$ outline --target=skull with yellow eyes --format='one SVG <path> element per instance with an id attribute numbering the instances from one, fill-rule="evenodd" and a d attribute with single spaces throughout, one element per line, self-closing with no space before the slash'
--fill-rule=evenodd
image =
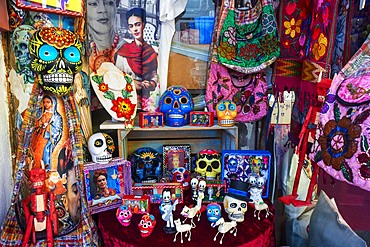
<path id="1" fill-rule="evenodd" d="M 31 59 L 31 69 L 37 74 L 38 82 L 42 85 L 43 89 L 57 95 L 66 95 L 72 90 L 74 75 L 80 71 L 82 67 L 82 44 L 75 34 L 73 32 L 59 28 L 51 27 L 49 28 L 43 28 L 34 33 L 29 42 L 29 48 Z"/>
<path id="2" fill-rule="evenodd" d="M 234 120 L 237 115 L 237 108 L 235 103 L 229 100 L 223 100 L 219 102 L 216 107 L 216 112 L 218 121 L 218 125 L 221 126 L 229 127 L 234 125 L 235 121 Z"/>

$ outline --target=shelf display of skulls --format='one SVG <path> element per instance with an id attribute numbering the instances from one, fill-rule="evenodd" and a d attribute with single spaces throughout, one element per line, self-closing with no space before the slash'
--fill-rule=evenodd
<path id="1" fill-rule="evenodd" d="M 190 112 L 193 111 L 194 105 L 193 99 L 189 91 L 185 88 L 181 86 L 171 86 L 163 93 L 160 99 L 159 106 L 159 110 L 164 113 L 164 117 L 165 125 L 174 127 L 187 125 L 190 121 Z"/>
<path id="2" fill-rule="evenodd" d="M 143 215 L 141 220 L 139 224 L 138 225 L 140 232 L 141 236 L 144 237 L 148 237 L 152 233 L 154 229 L 156 224 L 156 220 L 154 216 L 150 214 L 146 214 L 144 215 Z"/>
<path id="3" fill-rule="evenodd" d="M 112 137 L 107 134 L 98 132 L 90 136 L 90 137 L 88 141 L 88 149 L 92 157 L 93 162 L 104 164 L 108 163 L 112 160 L 112 156 L 115 149 L 114 141 L 113 141 Z"/>
<path id="4" fill-rule="evenodd" d="M 124 226 L 129 226 L 131 222 L 132 214 L 132 213 L 126 205 L 121 205 L 118 209 L 117 207 L 116 216 L 116 217 L 120 224 Z"/>
<path id="5" fill-rule="evenodd" d="M 216 150 L 210 149 L 205 149 L 203 150 L 199 151 L 196 163 L 196 167 L 195 171 L 206 178 L 206 180 L 213 180 L 217 179 L 222 169 L 221 160 L 221 156 Z"/>
<path id="6" fill-rule="evenodd" d="M 247 204 L 250 200 L 247 195 L 248 183 L 242 181 L 236 180 L 231 180 L 227 195 L 225 197 L 223 202 L 224 208 L 230 220 L 238 222 L 243 222 L 244 220 L 244 216 L 247 211 Z"/>
<path id="7" fill-rule="evenodd" d="M 182 183 L 183 187 L 184 190 L 188 190 L 190 187 L 190 185 L 191 175 L 189 171 L 183 167 L 177 167 L 179 168 L 174 168 L 172 171 L 172 182 L 175 182 Z"/>
<path id="8" fill-rule="evenodd" d="M 68 94 L 72 90 L 74 77 L 82 68 L 82 43 L 74 33 L 64 29 L 53 27 L 46 28 L 43 28 L 35 32 L 29 41 L 29 48 L 31 59 L 31 68 L 37 75 L 38 82 L 41 84 L 44 90 L 60 96 Z"/>
<path id="9" fill-rule="evenodd" d="M 162 174 L 161 165 L 161 160 L 158 151 L 153 148 L 149 147 L 143 147 L 136 150 L 131 157 L 132 173 L 132 177 L 135 182 L 158 182 L 159 178 Z"/>
<path id="10" fill-rule="evenodd" d="M 235 103 L 229 100 L 221 100 L 216 106 L 216 113 L 218 121 L 218 124 L 219 126 L 230 127 L 234 125 L 236 116 L 237 116 L 237 107 Z"/>

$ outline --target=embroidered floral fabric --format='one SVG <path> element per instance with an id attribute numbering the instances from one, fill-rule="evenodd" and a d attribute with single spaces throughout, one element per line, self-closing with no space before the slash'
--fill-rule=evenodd
<path id="1" fill-rule="evenodd" d="M 313 147 L 310 157 L 321 167 L 334 178 L 344 181 L 370 191 L 370 134 L 368 130 L 370 123 L 370 112 L 368 84 L 370 73 L 370 37 L 368 37 L 364 44 L 333 81 L 328 93 L 326 101 L 322 109 L 316 135 L 316 141 Z"/>

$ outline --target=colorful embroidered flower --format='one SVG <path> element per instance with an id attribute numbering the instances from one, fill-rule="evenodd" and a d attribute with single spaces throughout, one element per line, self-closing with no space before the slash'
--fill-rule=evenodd
<path id="1" fill-rule="evenodd" d="M 326 123 L 323 129 L 323 135 L 320 136 L 318 140 L 322 151 L 322 155 L 323 161 L 327 166 L 332 166 L 336 170 L 340 170 L 346 159 L 350 159 L 357 151 L 358 141 L 355 139 L 360 137 L 361 131 L 361 127 L 358 125 L 353 125 L 350 118 L 345 117 L 336 122 L 335 120 L 331 120 Z"/>
<path id="2" fill-rule="evenodd" d="M 312 48 L 312 52 L 316 60 L 320 60 L 325 54 L 326 52 L 326 48 L 328 44 L 328 40 L 327 39 L 323 33 L 321 33 L 318 40 L 314 43 Z"/>
<path id="3" fill-rule="evenodd" d="M 133 88 L 131 84 L 126 84 L 126 91 L 131 92 L 133 91 Z"/>
<path id="4" fill-rule="evenodd" d="M 290 35 L 291 38 L 294 38 L 296 36 L 296 32 L 298 35 L 301 31 L 301 28 L 302 20 L 295 21 L 295 18 L 293 18 L 289 21 L 285 21 L 284 24 L 285 29 L 286 27 L 285 33 L 286 35 Z"/>
<path id="5" fill-rule="evenodd" d="M 235 32 L 235 28 L 229 27 L 228 28 L 224 33 L 225 38 L 226 37 L 229 44 L 235 46 L 236 44 Z"/>
<path id="6" fill-rule="evenodd" d="M 131 103 L 130 99 L 127 98 L 123 99 L 122 97 L 118 97 L 116 100 L 112 100 L 113 106 L 111 109 L 112 111 L 116 112 L 118 118 L 122 118 L 123 117 L 127 119 L 130 119 L 133 114 L 135 110 L 135 106 L 137 105 Z"/>
<path id="7" fill-rule="evenodd" d="M 64 29 L 52 27 L 48 28 L 44 28 L 40 30 L 40 35 L 42 39 L 45 43 L 54 45 L 59 48 L 68 47 L 74 44 L 76 39 L 76 37 L 73 32 Z"/>
<path id="8" fill-rule="evenodd" d="M 275 20 L 275 19 L 274 15 L 263 13 L 262 14 L 262 33 L 265 34 L 270 34 L 276 31 L 277 27 Z"/>
<path id="9" fill-rule="evenodd" d="M 221 44 L 218 48 L 218 54 L 222 57 L 226 58 L 227 60 L 231 60 L 235 58 L 236 56 L 236 52 L 235 47 L 227 45 L 229 44 L 225 42 L 221 42 Z"/>
<path id="10" fill-rule="evenodd" d="M 105 92 L 109 90 L 108 85 L 104 83 L 100 83 L 99 86 L 98 85 L 100 91 Z"/>

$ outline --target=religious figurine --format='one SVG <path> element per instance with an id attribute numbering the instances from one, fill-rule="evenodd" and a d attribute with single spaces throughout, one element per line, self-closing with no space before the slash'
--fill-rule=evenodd
<path id="1" fill-rule="evenodd" d="M 177 198 L 173 204 L 171 198 L 171 193 L 170 189 L 166 188 L 165 188 L 162 193 L 162 202 L 160 205 L 159 209 L 161 213 L 162 217 L 163 220 L 166 221 L 166 225 L 165 225 L 164 229 L 167 234 L 175 233 L 177 231 L 176 230 L 173 219 L 173 215 L 172 211 L 176 211 L 176 206 L 178 202 Z"/>

